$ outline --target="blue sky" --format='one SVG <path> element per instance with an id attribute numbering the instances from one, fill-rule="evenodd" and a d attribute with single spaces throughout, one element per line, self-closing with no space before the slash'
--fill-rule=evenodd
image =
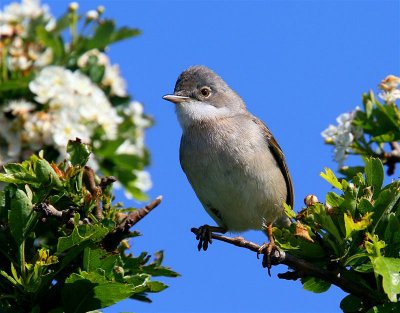
<path id="1" fill-rule="evenodd" d="M 216 241 L 207 252 L 197 252 L 194 236 L 189 231 L 191 227 L 214 223 L 202 208 L 179 165 L 178 153 L 181 131 L 175 116 L 173 105 L 161 99 L 162 95 L 172 93 L 177 75 L 190 65 L 203 64 L 213 69 L 242 96 L 251 112 L 267 123 L 285 152 L 294 183 L 296 211 L 301 209 L 304 197 L 312 192 L 322 200 L 330 187 L 318 175 L 325 166 L 336 168 L 332 160 L 332 149 L 324 144 L 320 134 L 341 113 L 352 110 L 361 103 L 361 94 L 376 86 L 388 74 L 400 74 L 400 5 L 398 1 L 188 1 L 80 1 L 80 10 L 85 11 L 103 4 L 106 9 L 105 16 L 116 19 L 118 24 L 141 28 L 144 32 L 140 37 L 111 46 L 110 55 L 114 63 L 119 63 L 132 95 L 145 105 L 146 112 L 155 118 L 156 123 L 147 133 L 146 141 L 152 155 L 151 173 L 154 185 L 150 193 L 151 198 L 163 194 L 163 204 L 136 226 L 144 235 L 133 242 L 133 252 L 165 250 L 165 263 L 183 275 L 179 278 L 163 280 L 171 286 L 168 290 L 152 296 L 153 304 L 125 301 L 103 311 L 109 312 L 341 312 L 339 304 L 345 293 L 333 287 L 326 293 L 317 295 L 303 290 L 300 283 L 279 280 L 275 275 L 286 270 L 285 266 L 273 267 L 271 279 L 253 253 Z M 53 13 L 58 17 L 67 6 L 68 1 L 43 1 L 49 4 Z M 265 240 L 263 233 L 248 232 L 241 235 L 260 244 Z M 126 205 L 135 205 L 125 199 Z"/>

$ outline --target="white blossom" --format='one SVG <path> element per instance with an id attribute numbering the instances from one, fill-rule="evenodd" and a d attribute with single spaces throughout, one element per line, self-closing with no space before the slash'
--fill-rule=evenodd
<path id="1" fill-rule="evenodd" d="M 15 116 L 19 115 L 21 116 L 25 116 L 31 111 L 35 109 L 36 105 L 23 99 L 19 99 L 21 100 L 13 100 L 7 103 L 4 108 L 2 112 L 9 112 L 13 115 Z"/>
<path id="2" fill-rule="evenodd" d="M 84 68 L 87 64 L 89 60 L 90 57 L 96 57 L 97 61 L 97 64 L 105 66 L 108 66 L 110 63 L 108 56 L 104 53 L 101 52 L 97 49 L 93 49 L 86 52 L 80 56 L 77 63 L 80 68 Z"/>
<path id="3" fill-rule="evenodd" d="M 123 110 L 124 114 L 132 119 L 132 121 L 136 127 L 143 128 L 149 127 L 151 124 L 148 118 L 145 118 L 143 114 L 144 112 L 143 104 L 137 101 L 131 101 L 129 105 L 128 106 L 123 108 Z"/>
<path id="4" fill-rule="evenodd" d="M 362 129 L 352 124 L 352 123 L 357 111 L 361 109 L 357 106 L 354 111 L 348 113 L 344 113 L 338 116 L 336 120 L 338 124 L 337 126 L 331 125 L 325 130 L 321 134 L 327 142 L 332 142 L 335 146 L 334 150 L 335 160 L 339 165 L 341 167 L 347 156 L 346 154 L 349 150 L 352 144 L 355 139 L 359 139 L 363 133 Z"/>
<path id="5" fill-rule="evenodd" d="M 110 86 L 111 90 L 111 94 L 121 97 L 123 97 L 127 95 L 126 87 L 126 83 L 124 79 L 121 77 L 119 67 L 117 64 L 115 64 L 106 67 L 104 76 L 102 82 L 105 86 Z"/>
<path id="6" fill-rule="evenodd" d="M 49 114 L 51 122 L 53 126 L 51 131 L 52 135 L 53 143 L 62 150 L 66 145 L 69 139 L 81 138 L 83 141 L 90 142 L 90 139 L 97 127 L 101 127 L 104 131 L 106 138 L 111 139 L 116 138 L 118 125 L 123 120 L 111 105 L 103 91 L 86 76 L 78 71 L 73 72 L 58 66 L 49 66 L 44 68 L 34 80 L 30 82 L 29 87 L 32 93 L 36 95 L 34 99 L 40 103 L 49 105 Z"/>
<path id="7" fill-rule="evenodd" d="M 110 91 L 111 95 L 117 95 L 115 96 L 123 97 L 127 95 L 127 89 L 125 81 L 120 74 L 120 70 L 118 64 L 111 65 L 110 61 L 106 54 L 103 53 L 96 49 L 88 51 L 81 56 L 78 60 L 78 66 L 83 69 L 87 64 L 91 56 L 97 58 L 97 64 L 104 66 L 105 70 L 104 75 L 102 79 L 101 84 L 106 87 L 110 87 Z"/>
<path id="8" fill-rule="evenodd" d="M 22 0 L 21 3 L 15 2 L 8 5 L 0 12 L 0 23 L 17 23 L 22 21 L 25 19 L 34 19 L 40 17 L 40 16 L 49 17 L 49 7 L 46 5 L 40 6 L 40 0 Z"/>
<path id="9" fill-rule="evenodd" d="M 135 184 L 136 187 L 141 190 L 145 192 L 149 190 L 152 186 L 152 182 L 150 176 L 150 175 L 147 171 L 143 171 L 135 170 L 133 172 L 136 177 Z"/>

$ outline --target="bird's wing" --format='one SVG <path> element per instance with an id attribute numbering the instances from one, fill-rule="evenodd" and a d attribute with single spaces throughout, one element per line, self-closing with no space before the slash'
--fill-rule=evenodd
<path id="1" fill-rule="evenodd" d="M 287 188 L 287 196 L 286 203 L 293 208 L 294 202 L 294 193 L 292 181 L 283 151 L 273 136 L 271 132 L 267 126 L 260 120 L 254 117 L 252 119 L 254 123 L 255 123 L 261 128 L 263 132 L 265 137 L 268 141 L 271 152 L 275 159 L 283 175 L 286 182 Z"/>

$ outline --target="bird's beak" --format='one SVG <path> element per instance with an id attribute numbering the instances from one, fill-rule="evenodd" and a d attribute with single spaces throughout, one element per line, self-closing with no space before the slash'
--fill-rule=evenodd
<path id="1" fill-rule="evenodd" d="M 176 104 L 184 102 L 190 99 L 190 98 L 185 96 L 171 95 L 166 95 L 162 97 L 165 100 L 172 102 Z"/>

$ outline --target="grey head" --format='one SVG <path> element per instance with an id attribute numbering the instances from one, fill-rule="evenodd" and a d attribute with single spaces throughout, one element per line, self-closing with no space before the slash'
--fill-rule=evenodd
<path id="1" fill-rule="evenodd" d="M 210 69 L 204 66 L 192 66 L 180 74 L 175 85 L 174 94 L 164 96 L 163 99 L 170 101 L 176 104 L 176 109 L 180 123 L 184 127 L 191 123 L 216 118 L 233 116 L 247 112 L 245 105 L 241 97 L 232 90 L 223 80 L 223 79 Z"/>

